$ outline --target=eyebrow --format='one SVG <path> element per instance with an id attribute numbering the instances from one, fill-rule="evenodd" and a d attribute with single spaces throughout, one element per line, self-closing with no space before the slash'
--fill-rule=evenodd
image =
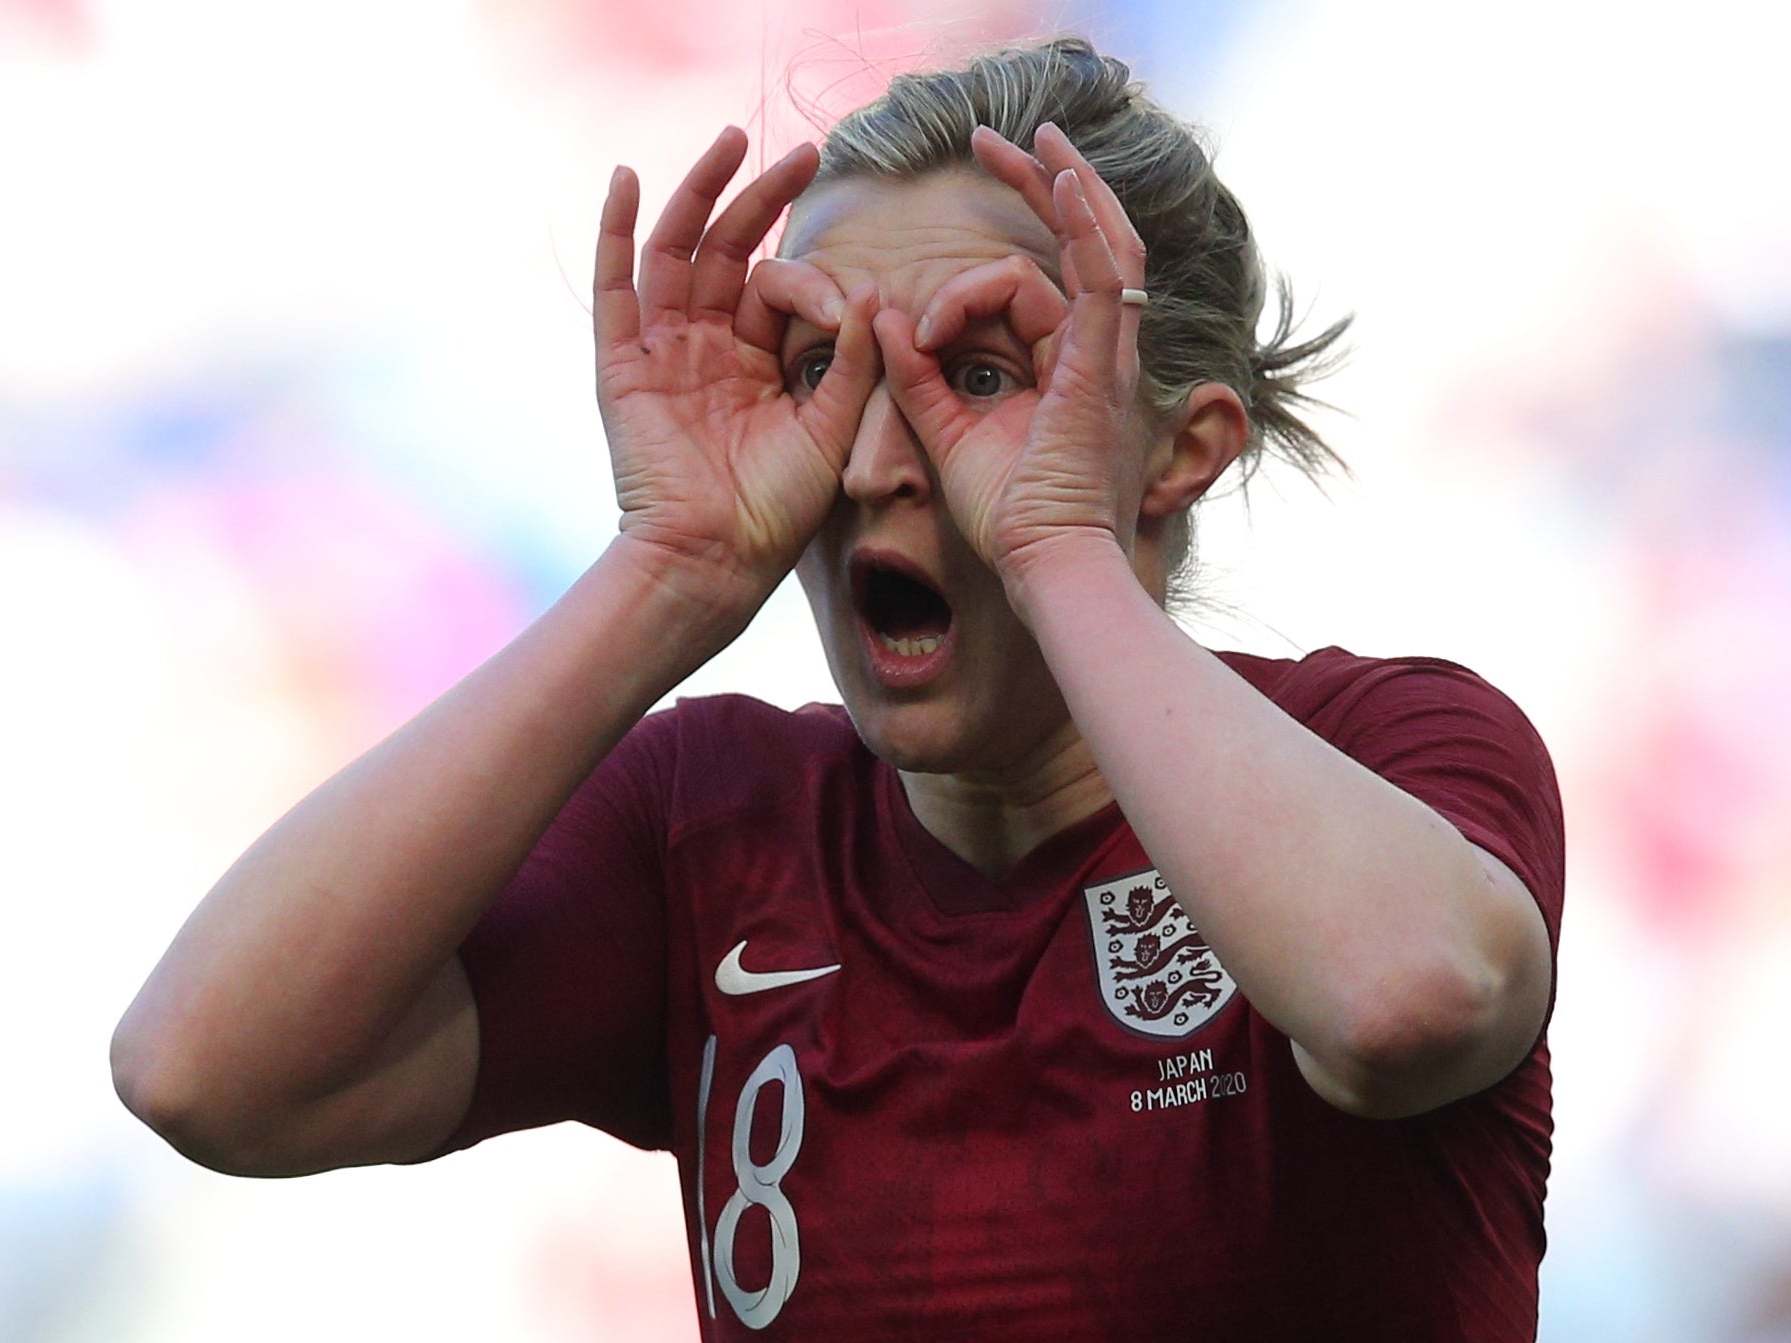
<path id="1" fill-rule="evenodd" d="M 1014 329 L 1004 314 L 968 319 L 962 331 L 945 349 L 953 349 L 973 340 L 993 334 L 1003 337 L 1014 349 L 1030 357 L 1031 349 Z M 781 361 L 803 345 L 829 343 L 837 340 L 837 334 L 816 326 L 800 315 L 792 315 L 787 323 L 777 356 Z M 944 351 L 933 351 L 936 358 Z"/>

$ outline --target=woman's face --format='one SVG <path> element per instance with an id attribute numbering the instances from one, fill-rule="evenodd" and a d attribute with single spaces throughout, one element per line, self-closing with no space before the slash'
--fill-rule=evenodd
<path id="1" fill-rule="evenodd" d="M 875 753 L 902 769 L 921 772 L 1024 772 L 1069 724 L 1066 708 L 1035 642 L 1009 606 L 1001 581 L 975 555 L 947 512 L 930 459 L 882 384 L 866 405 L 833 511 L 797 565 L 836 684 L 861 736 Z M 796 204 L 779 254 L 817 266 L 847 294 L 869 282 L 877 284 L 881 306 L 898 308 L 917 321 L 938 286 L 963 271 L 1020 252 L 1056 281 L 1060 270 L 1056 240 L 1016 193 L 991 178 L 967 170 L 944 172 L 906 183 L 847 178 L 813 190 Z M 969 402 L 991 404 L 1032 382 L 1030 353 L 1003 320 L 975 321 L 953 345 L 936 352 L 948 382 Z M 823 365 L 805 359 L 816 347 L 825 356 L 827 334 L 795 318 L 786 335 L 783 353 L 796 395 Z M 942 605 L 887 571 L 904 568 L 935 591 Z M 917 660 L 913 651 L 942 636 L 940 655 Z M 906 637 L 906 658 L 880 640 Z"/>

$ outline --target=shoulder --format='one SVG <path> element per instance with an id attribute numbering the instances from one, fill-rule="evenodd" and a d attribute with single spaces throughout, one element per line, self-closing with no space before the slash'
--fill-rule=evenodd
<path id="1" fill-rule="evenodd" d="M 1513 698 L 1472 669 L 1450 659 L 1428 656 L 1367 657 L 1330 645 L 1298 659 L 1257 659 L 1266 666 L 1236 667 L 1286 712 L 1333 746 L 1424 803 L 1453 824 L 1477 848 L 1499 860 L 1528 890 L 1541 909 L 1552 947 L 1558 939 L 1565 880 L 1565 824 L 1561 794 L 1551 755 L 1538 729 Z"/>
<path id="2" fill-rule="evenodd" d="M 1219 655 L 1289 715 L 1332 746 L 1419 799 L 1456 824 L 1472 843 L 1505 862 L 1543 902 L 1554 933 L 1564 878 L 1564 816 L 1559 785 L 1550 752 L 1534 723 L 1514 699 L 1474 670 L 1450 659 L 1419 655 L 1369 657 L 1331 645 L 1294 660 Z"/>
<path id="3" fill-rule="evenodd" d="M 1426 655 L 1366 656 L 1332 644 L 1297 658 L 1273 658 L 1227 652 L 1216 655 L 1291 716 L 1336 745 L 1365 733 L 1398 729 L 1420 731 L 1445 728 L 1447 719 L 1478 721 L 1489 731 L 1529 739 L 1540 749 L 1542 743 L 1534 725 L 1512 697 L 1471 668 L 1450 659 Z"/>

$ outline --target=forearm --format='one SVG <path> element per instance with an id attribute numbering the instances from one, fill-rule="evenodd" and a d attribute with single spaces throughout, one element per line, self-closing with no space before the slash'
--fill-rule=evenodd
<path id="1" fill-rule="evenodd" d="M 120 1090 L 152 1091 L 170 1105 L 280 1108 L 331 1091 L 370 1062 L 584 778 L 652 704 L 733 637 L 739 624 L 696 608 L 664 584 L 640 550 L 620 538 L 554 605 L 516 639 L 410 721 L 299 802 L 233 864 L 189 918 L 121 1021 L 113 1047 Z"/>
<path id="2" fill-rule="evenodd" d="M 1384 1062 L 1417 1057 L 1466 1028 L 1492 988 L 1471 892 L 1480 872 L 1466 839 L 1435 812 L 1308 731 L 1178 628 L 1142 588 L 1118 547 L 1083 547 L 1033 567 L 1017 601 L 1051 668 L 1079 730 L 1147 853 L 1254 1007 L 1336 1078 L 1355 1079 Z"/>

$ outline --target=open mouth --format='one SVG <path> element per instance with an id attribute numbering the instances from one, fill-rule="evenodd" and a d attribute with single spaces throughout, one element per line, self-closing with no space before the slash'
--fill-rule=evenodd
<path id="1" fill-rule="evenodd" d="M 855 605 L 871 634 L 889 652 L 904 657 L 925 657 L 937 651 L 944 642 L 952 624 L 951 607 L 942 595 L 917 571 L 892 559 L 865 559 L 852 564 L 852 587 Z"/>

